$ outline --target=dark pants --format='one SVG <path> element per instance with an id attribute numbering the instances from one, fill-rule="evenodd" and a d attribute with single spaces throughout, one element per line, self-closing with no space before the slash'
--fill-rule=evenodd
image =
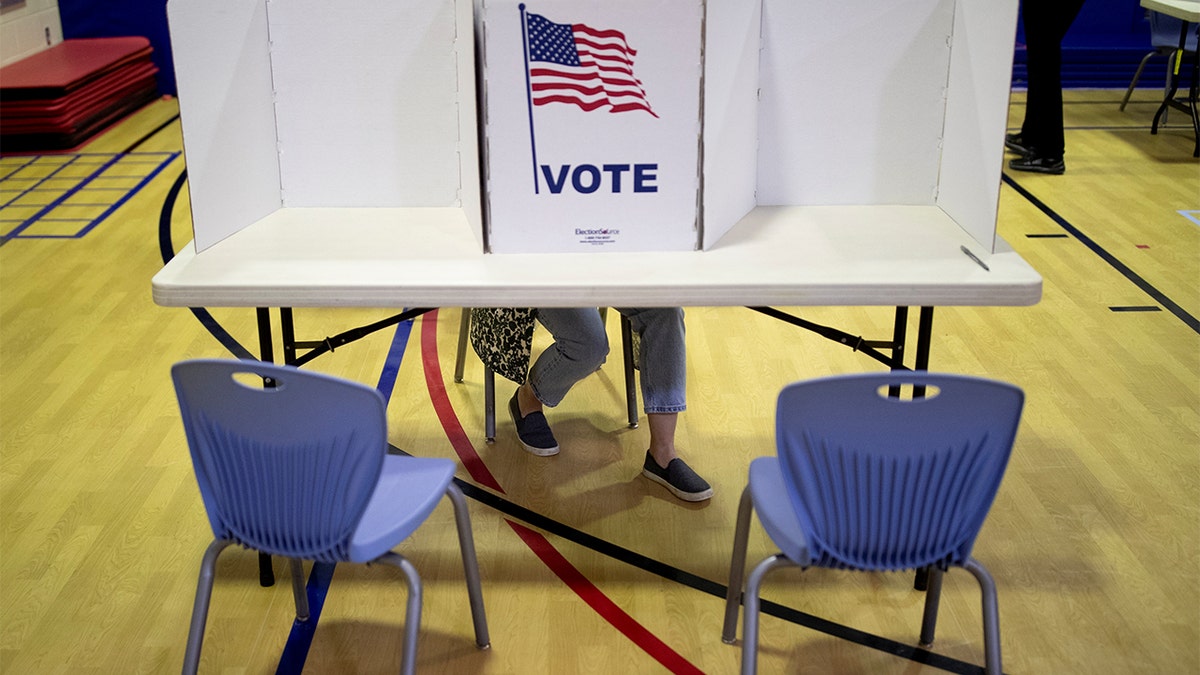
<path id="1" fill-rule="evenodd" d="M 1032 147 L 1038 156 L 1050 158 L 1062 158 L 1064 151 L 1061 71 L 1061 43 L 1067 31 L 1082 7 L 1084 0 L 1026 0 L 1022 5 L 1023 24 L 1027 49 L 1028 96 L 1021 136 L 1025 144 Z"/>

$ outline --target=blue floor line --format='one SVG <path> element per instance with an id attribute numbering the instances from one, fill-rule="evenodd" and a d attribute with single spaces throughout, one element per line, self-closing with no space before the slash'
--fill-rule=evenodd
<path id="1" fill-rule="evenodd" d="M 57 196 L 46 204 L 29 204 L 24 206 L 40 209 L 31 216 L 10 222 L 18 222 L 17 226 L 3 235 L 8 239 L 54 239 L 81 238 L 103 222 L 114 212 L 135 196 L 176 158 L 180 156 L 179 152 L 151 153 L 160 159 L 141 161 L 124 153 L 116 154 L 101 164 L 77 162 L 82 158 L 89 158 L 109 155 L 76 155 L 57 167 L 53 172 L 37 181 L 0 206 L 4 208 L 19 206 L 14 203 L 24 197 L 42 192 Z M 37 224 L 48 222 L 81 222 L 86 224 L 73 234 L 25 234 L 25 231 Z M 116 202 L 95 204 L 69 201 L 76 195 L 84 191 L 120 191 L 125 193 Z M 79 219 L 46 217 L 55 210 L 76 207 L 104 207 L 103 211 L 96 217 Z M 157 164 L 148 175 L 133 174 L 129 175 L 108 173 L 109 169 L 121 162 L 128 164 L 151 165 Z M 70 167 L 96 168 L 88 175 L 83 177 L 59 176 L 61 172 Z M 97 183 L 110 180 L 125 181 L 138 181 L 131 187 L 98 185 Z M 64 190 L 42 187 L 52 181 L 62 181 L 68 183 L 68 188 Z M 19 169 L 29 168 L 35 162 L 30 162 Z M 4 180 L 10 180 L 11 172 Z"/>
<path id="2" fill-rule="evenodd" d="M 412 328 L 413 321 L 409 320 L 399 323 L 381 373 L 377 388 L 389 403 Z"/>
<path id="3" fill-rule="evenodd" d="M 325 599 L 328 593 L 336 566 L 332 563 L 314 563 L 306 587 L 310 617 L 306 622 L 295 620 L 276 669 L 276 675 L 300 675 L 303 670 L 317 627 Z M 414 321 L 410 320 L 398 324 L 381 373 L 377 387 L 386 401 L 390 401 Z"/>
<path id="4" fill-rule="evenodd" d="M 276 671 L 277 675 L 302 673 L 306 658 L 316 630 L 318 621 L 332 578 L 336 565 L 332 563 L 314 563 L 306 587 L 306 593 L 309 605 L 310 618 L 306 621 L 294 620 L 290 635 L 281 655 L 279 664 Z"/>
<path id="5" fill-rule="evenodd" d="M 82 237 L 88 233 L 104 221 L 113 213 L 137 194 L 170 163 L 180 154 L 171 152 L 170 155 L 148 174 L 143 177 L 135 186 L 127 191 L 125 195 L 112 204 L 103 212 L 75 235 L 77 237 Z"/>

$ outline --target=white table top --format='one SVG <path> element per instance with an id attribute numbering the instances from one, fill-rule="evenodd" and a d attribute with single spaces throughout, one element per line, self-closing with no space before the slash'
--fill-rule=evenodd
<path id="1" fill-rule="evenodd" d="M 1190 22 L 1200 22 L 1200 0 L 1140 0 L 1141 7 Z"/>
<path id="2" fill-rule="evenodd" d="M 222 307 L 356 307 L 747 306 L 1015 306 L 1036 304 L 1041 297 L 1042 277 L 1001 240 L 997 253 L 988 253 L 936 206 L 851 206 L 843 207 L 757 207 L 709 251 L 627 253 L 483 254 L 459 209 L 282 209 L 197 255 L 190 244 L 152 278 L 153 300 L 163 306 Z M 991 269 L 987 270 L 959 250 L 965 244 Z"/>

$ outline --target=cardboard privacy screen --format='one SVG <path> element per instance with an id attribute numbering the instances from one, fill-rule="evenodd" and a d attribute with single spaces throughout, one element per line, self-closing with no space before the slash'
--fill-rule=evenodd
<path id="1" fill-rule="evenodd" d="M 426 218 L 430 208 L 447 218 L 465 220 L 481 251 L 499 253 L 685 251 L 710 250 L 755 207 L 791 206 L 789 226 L 804 227 L 805 207 L 917 207 L 933 218 L 949 218 L 988 250 L 993 251 L 1018 0 L 564 0 L 389 0 L 330 3 L 324 0 L 171 0 L 168 4 L 197 251 L 263 219 L 286 216 L 320 221 L 331 239 L 342 235 L 344 209 L 375 208 L 382 218 Z M 868 208 L 862 218 L 888 217 Z"/>
<path id="2" fill-rule="evenodd" d="M 577 2 L 485 0 L 482 7 L 482 59 L 485 187 L 489 245 L 492 252 L 530 252 L 692 250 L 698 248 L 698 223 L 702 4 L 698 2 Z"/>

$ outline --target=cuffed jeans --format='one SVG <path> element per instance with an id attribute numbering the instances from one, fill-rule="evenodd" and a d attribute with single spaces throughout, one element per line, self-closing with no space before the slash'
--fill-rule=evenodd
<path id="1" fill-rule="evenodd" d="M 536 317 L 554 338 L 554 343 L 539 356 L 531 368 L 528 379 L 534 393 L 543 404 L 552 407 L 558 405 L 575 383 L 593 372 L 604 362 L 609 350 L 607 333 L 597 308 L 538 308 Z M 686 410 L 686 357 L 684 315 L 682 308 L 617 308 L 618 312 L 630 319 L 632 328 L 641 338 L 640 381 L 645 413 L 677 413 Z"/>

